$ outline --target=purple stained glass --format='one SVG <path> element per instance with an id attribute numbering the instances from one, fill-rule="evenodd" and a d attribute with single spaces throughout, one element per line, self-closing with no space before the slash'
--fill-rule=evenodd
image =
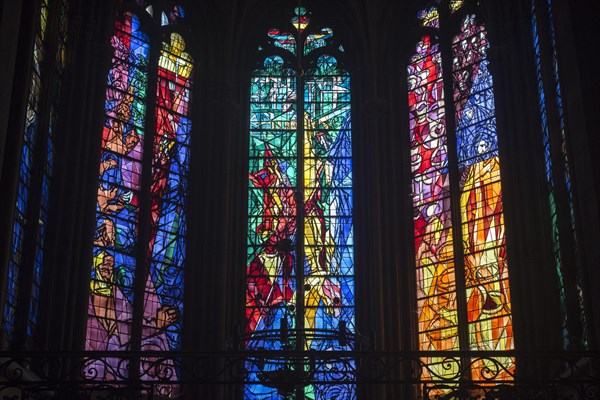
<path id="1" fill-rule="evenodd" d="M 143 124 L 145 116 L 145 105 L 147 80 L 146 75 L 149 53 L 148 39 L 139 29 L 139 18 L 134 14 L 127 12 L 115 24 L 115 33 L 110 41 L 114 50 L 113 64 L 108 75 L 105 106 L 106 122 L 104 127 L 99 172 L 99 181 L 96 212 L 96 235 L 94 240 L 93 261 L 91 277 L 86 340 L 86 350 L 130 350 L 131 330 L 134 295 L 133 290 L 138 223 L 138 198 L 140 191 L 142 146 L 144 139 Z M 100 368 L 99 373 L 109 380 L 114 378 L 114 372 L 105 369 L 101 362 L 89 368 Z"/>

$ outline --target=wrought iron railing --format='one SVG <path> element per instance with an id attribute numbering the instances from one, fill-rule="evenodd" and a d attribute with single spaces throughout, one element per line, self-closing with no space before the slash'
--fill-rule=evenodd
<path id="1" fill-rule="evenodd" d="M 438 368 L 431 370 L 423 360 L 432 356 L 432 352 L 328 351 L 250 351 L 196 352 L 0 352 L 0 399 L 125 399 L 159 399 L 166 398 L 197 399 L 187 388 L 205 385 L 236 385 L 240 387 L 246 383 L 264 383 L 265 376 L 247 373 L 249 362 L 260 369 L 267 363 L 278 362 L 282 365 L 305 365 L 304 371 L 296 373 L 271 374 L 270 379 L 280 379 L 282 384 L 300 387 L 308 382 L 327 384 L 354 383 L 359 389 L 381 385 L 413 386 L 415 398 L 484 399 L 600 399 L 600 352 L 564 352 L 542 353 L 518 352 L 436 352 L 434 356 L 449 368 L 440 376 Z M 472 365 L 487 366 L 479 380 L 469 379 Z M 503 369 L 505 364 L 496 361 L 500 357 L 514 357 L 517 366 L 509 371 Z M 331 368 L 345 362 L 345 368 Z"/>

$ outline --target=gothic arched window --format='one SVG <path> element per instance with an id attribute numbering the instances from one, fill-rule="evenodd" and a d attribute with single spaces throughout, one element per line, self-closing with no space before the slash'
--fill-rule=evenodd
<path id="1" fill-rule="evenodd" d="M 86 350 L 131 350 L 176 351 L 181 349 L 181 331 L 183 312 L 183 271 L 185 262 L 186 206 L 191 124 L 189 109 L 193 61 L 186 48 L 186 43 L 178 28 L 185 13 L 181 6 L 161 4 L 163 8 L 149 6 L 145 9 L 132 5 L 121 10 L 117 17 L 111 42 L 113 50 L 112 63 L 108 75 L 105 102 L 105 123 L 102 132 L 96 211 L 96 235 L 94 239 L 86 338 Z M 104 360 L 93 365 L 107 380 L 116 372 L 126 375 L 124 368 L 111 360 Z M 172 367 L 160 370 L 167 376 L 176 377 L 177 373 Z M 159 389 L 163 395 L 173 394 L 169 385 Z M 163 368 L 172 364 L 167 359 Z"/>
<path id="2" fill-rule="evenodd" d="M 65 59 L 65 48 L 67 25 L 67 1 L 42 0 L 35 3 L 37 8 L 31 65 L 21 149 L 17 187 L 7 272 L 0 301 L 3 307 L 2 330 L 2 347 L 28 348 L 32 346 L 39 317 L 40 294 L 42 286 L 45 244 L 48 219 L 49 197 L 54 168 L 54 146 L 56 131 L 58 124 L 58 112 Z"/>
<path id="3" fill-rule="evenodd" d="M 354 308 L 352 192 L 352 158 L 350 120 L 350 76 L 340 63 L 343 47 L 334 45 L 332 28 L 309 27 L 310 19 L 306 9 L 299 7 L 294 10 L 289 31 L 269 29 L 267 43 L 259 49 L 260 64 L 251 77 L 250 106 L 247 261 L 245 349 L 292 350 L 341 350 L 350 348 L 332 338 L 322 338 L 317 332 L 354 331 Z M 305 395 L 315 399 L 354 398 L 354 385 L 312 384 L 303 389 Z M 245 399 L 280 399 L 275 389 L 257 383 L 245 385 Z M 256 381 L 257 367 L 249 364 L 250 381 Z M 325 374 L 315 380 L 328 380 Z M 345 370 L 343 365 L 335 365 L 341 371 Z"/>
<path id="4" fill-rule="evenodd" d="M 418 341 L 420 350 L 432 351 L 432 355 L 424 360 L 423 376 L 427 379 L 459 377 L 458 365 L 435 355 L 434 351 L 480 350 L 497 351 L 514 349 L 501 182 L 501 164 L 498 151 L 493 85 L 486 54 L 489 44 L 485 27 L 462 1 L 452 0 L 426 8 L 418 14 L 424 33 L 408 66 L 411 156 L 418 307 Z M 485 361 L 473 359 L 468 379 L 479 381 L 490 375 L 499 380 L 509 379 L 514 369 L 514 358 L 497 356 Z M 457 30 L 447 35 L 453 25 Z"/>

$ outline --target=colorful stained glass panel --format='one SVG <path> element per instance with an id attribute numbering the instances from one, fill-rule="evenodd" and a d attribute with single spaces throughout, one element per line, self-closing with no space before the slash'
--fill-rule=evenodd
<path id="1" fill-rule="evenodd" d="M 417 18 L 420 20 L 421 26 L 426 27 L 439 28 L 439 10 L 435 7 L 429 7 L 429 8 L 421 10 L 417 13 Z"/>
<path id="2" fill-rule="evenodd" d="M 336 330 L 342 325 L 354 333 L 353 223 L 352 218 L 352 174 L 350 120 L 350 83 L 348 74 L 338 66 L 336 58 L 322 55 L 303 76 L 303 108 L 298 110 L 297 83 L 294 71 L 278 56 L 266 57 L 264 68 L 257 70 L 251 79 L 249 188 L 248 211 L 248 252 L 246 304 L 246 349 L 296 349 L 297 344 L 267 336 L 274 331 L 277 338 L 287 329 L 304 328 L 311 330 Z M 323 384 L 308 385 L 303 394 L 310 399 L 355 398 L 355 385 Z M 245 385 L 245 399 L 280 399 L 275 390 L 261 385 Z M 318 33 L 308 33 L 304 49 L 305 54 L 325 44 L 333 32 L 326 27 Z M 304 343 L 305 350 L 330 350 L 343 349 L 336 340 L 307 337 Z M 297 240 L 303 242 L 302 291 L 297 291 Z M 302 31 L 308 23 L 308 17 L 297 9 L 294 20 Z M 302 227 L 297 227 L 297 192 L 302 193 Z M 247 365 L 251 379 L 258 373 L 255 365 Z M 296 314 L 299 302 L 303 302 L 304 315 L 299 318 Z M 320 379 L 327 380 L 330 372 L 324 372 Z M 335 369 L 348 367 L 337 364 L 330 367 Z M 300 133 L 296 130 L 301 126 L 305 127 Z"/>
<path id="3" fill-rule="evenodd" d="M 476 23 L 475 16 L 469 15 L 464 18 L 460 33 L 453 39 L 454 62 L 453 69 L 459 164 L 461 176 L 460 184 L 462 232 L 469 331 L 470 350 L 510 350 L 514 349 L 512 327 L 510 293 L 508 285 L 508 265 L 507 261 L 500 171 L 500 160 L 498 155 L 494 100 L 491 90 L 492 79 L 486 58 L 487 41 L 485 28 Z M 498 372 L 496 379 L 511 379 L 510 371 L 514 371 L 514 358 L 496 358 L 504 370 Z M 486 372 L 485 368 L 498 368 L 484 362 L 476 365 L 472 370 L 474 379 L 484 379 Z"/>
<path id="4" fill-rule="evenodd" d="M 149 46 L 147 37 L 139 29 L 139 18 L 128 11 L 116 25 L 117 30 L 111 41 L 115 56 L 108 75 L 105 108 L 107 123 L 104 129 L 99 171 L 99 181 L 96 212 L 97 223 L 93 254 L 86 341 L 86 350 L 129 350 L 134 297 L 133 286 L 136 261 L 135 252 L 137 245 L 138 211 L 143 132 L 140 128 L 145 118 L 146 81 L 144 68 L 148 65 Z M 88 367 L 101 369 L 101 375 L 110 380 L 113 374 L 98 363 Z"/>
<path id="5" fill-rule="evenodd" d="M 422 350 L 458 350 L 458 316 L 456 295 L 450 190 L 449 174 L 447 168 L 448 162 L 441 55 L 437 44 L 431 42 L 431 37 L 425 35 L 417 45 L 415 56 L 411 58 L 408 70 L 411 153 L 411 167 L 413 174 L 413 196 L 416 269 L 417 283 L 419 347 Z M 423 371 L 424 379 L 447 378 L 454 374 L 454 369 L 441 367 L 442 358 L 429 357 L 422 360 L 427 366 Z"/>
<path id="6" fill-rule="evenodd" d="M 575 255 L 575 282 L 579 315 L 572 319 L 577 319 L 577 323 L 581 328 L 581 336 L 573 339 L 577 342 L 577 346 L 584 348 L 588 348 L 588 339 L 587 316 L 584 305 L 581 257 L 579 253 L 575 214 L 575 206 L 573 196 L 573 191 L 571 177 L 571 163 L 568 152 L 567 132 L 565 122 L 565 118 L 562 100 L 563 93 L 562 92 L 555 34 L 554 21 L 553 0 L 547 0 L 548 12 L 548 19 L 550 38 L 552 50 L 553 83 L 560 128 L 559 134 L 560 140 L 560 149 L 561 159 L 557 160 L 562 169 L 564 184 L 568 197 L 568 209 L 573 247 L 573 251 Z M 558 274 L 562 277 L 562 272 Z"/>
<path id="7" fill-rule="evenodd" d="M 326 46 L 327 42 L 333 35 L 333 30 L 330 28 L 322 28 L 320 32 L 316 33 L 312 33 L 307 36 L 304 45 L 304 54 L 306 55 L 318 48 Z"/>

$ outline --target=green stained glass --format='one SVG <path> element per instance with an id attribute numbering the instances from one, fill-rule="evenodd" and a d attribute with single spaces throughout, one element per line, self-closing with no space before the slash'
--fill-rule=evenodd
<path id="1" fill-rule="evenodd" d="M 264 336 L 267 331 L 284 329 L 336 330 L 341 324 L 354 333 L 353 223 L 352 218 L 353 198 L 350 117 L 350 77 L 333 55 L 323 55 L 307 65 L 303 74 L 296 76 L 297 58 L 267 55 L 263 64 L 250 78 L 250 108 L 247 259 L 246 274 L 246 345 L 248 349 L 263 349 L 340 350 L 349 348 L 331 340 L 314 338 L 310 333 L 302 342 L 286 343 Z M 314 32 L 309 29 L 309 15 L 305 8 L 295 8 L 291 22 L 293 35 L 273 29 L 268 33 L 272 46 L 289 50 L 291 56 L 296 54 L 296 44 L 300 46 L 298 53 L 309 54 L 317 48 L 326 48 L 333 32 L 329 27 Z M 346 400 L 356 397 L 354 385 L 331 384 L 312 384 L 303 389 L 304 398 L 324 400 L 340 396 Z M 245 388 L 245 399 L 281 398 L 273 388 L 249 383 Z M 257 375 L 256 366 L 248 365 L 250 377 Z M 343 371 L 354 362 L 348 359 L 348 364 L 333 366 Z M 306 35 L 306 40 L 298 44 L 300 34 Z M 303 315 L 296 313 L 300 306 L 305 310 Z M 264 54 L 270 48 L 260 48 Z"/>

